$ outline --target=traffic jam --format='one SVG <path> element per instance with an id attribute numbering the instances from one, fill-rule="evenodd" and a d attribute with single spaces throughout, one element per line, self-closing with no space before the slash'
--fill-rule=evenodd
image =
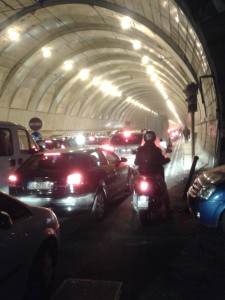
<path id="1" fill-rule="evenodd" d="M 0 159 L 2 168 L 0 200 L 1 207 L 0 216 L 0 237 L 4 244 L 3 264 L 1 268 L 1 279 L 3 283 L 0 293 L 0 299 L 19 299 L 23 296 L 29 300 L 35 292 L 41 300 L 48 294 L 60 247 L 60 217 L 65 216 L 75 219 L 80 213 L 89 216 L 96 222 L 100 222 L 107 217 L 107 212 L 111 204 L 123 196 L 130 196 L 132 209 L 139 218 L 140 223 L 143 227 L 151 225 L 154 214 L 161 210 L 167 211 L 166 194 L 162 177 L 158 176 L 156 171 L 141 174 L 137 158 L 142 147 L 148 144 L 160 153 L 154 160 L 166 159 L 161 165 L 169 163 L 174 150 L 173 145 L 180 142 L 181 137 L 179 131 L 174 131 L 169 134 L 167 142 L 159 139 L 153 131 L 133 131 L 125 129 L 107 134 L 80 133 L 73 137 L 65 136 L 57 136 L 44 138 L 37 130 L 31 133 L 23 126 L 8 122 L 0 122 L 0 130 L 9 143 L 7 149 L 2 142 Z M 220 167 L 199 175 L 190 187 L 187 194 L 187 202 L 191 213 L 203 224 L 209 227 L 218 227 L 220 223 L 225 232 L 224 197 L 224 168 Z M 22 260 L 22 266 L 12 279 L 8 274 L 13 273 Z M 25 258 L 23 249 L 29 247 L 29 256 Z M 29 242 L 20 236 L 25 234 L 31 237 Z M 15 291 L 9 288 L 14 284 L 20 288 Z M 41 124 L 36 122 L 32 129 L 38 129 Z M 8 237 L 13 233 L 15 238 L 9 241 Z M 16 256 L 11 250 L 16 247 Z M 13 254 L 13 263 L 9 262 Z M 145 161 L 145 167 L 150 162 Z M 19 239 L 19 248 L 17 245 Z"/>

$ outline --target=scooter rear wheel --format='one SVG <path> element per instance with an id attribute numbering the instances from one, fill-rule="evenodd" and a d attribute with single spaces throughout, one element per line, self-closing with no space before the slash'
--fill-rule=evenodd
<path id="1" fill-rule="evenodd" d="M 146 226 L 150 224 L 151 222 L 151 212 L 148 210 L 142 210 L 139 212 L 139 216 L 140 222 L 142 226 Z"/>

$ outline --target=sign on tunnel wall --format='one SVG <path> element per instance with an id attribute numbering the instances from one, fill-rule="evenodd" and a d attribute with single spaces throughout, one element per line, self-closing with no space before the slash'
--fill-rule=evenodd
<path id="1" fill-rule="evenodd" d="M 34 131 L 37 131 L 41 129 L 42 125 L 42 121 L 38 118 L 34 117 L 35 118 L 30 119 L 29 123 L 29 127 Z"/>

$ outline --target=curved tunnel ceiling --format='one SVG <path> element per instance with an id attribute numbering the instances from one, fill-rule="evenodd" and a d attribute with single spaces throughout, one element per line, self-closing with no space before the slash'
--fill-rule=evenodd
<path id="1" fill-rule="evenodd" d="M 0 1 L 0 77 L 0 115 L 9 109 L 42 114 L 47 118 L 48 115 L 76 117 L 110 121 L 142 120 L 143 110 L 152 116 L 165 115 L 175 123 L 185 123 L 187 118 L 187 108 L 183 91 L 184 87 L 189 83 L 197 80 L 198 76 L 210 73 L 205 53 L 201 44 L 193 28 L 180 8 L 172 0 L 138 1 L 75 1 L 37 1 L 25 0 L 19 1 Z M 10 30 L 15 30 L 19 35 L 18 40 L 12 41 L 9 34 Z M 51 50 L 51 56 L 47 58 L 43 56 L 43 49 Z M 130 27 L 125 29 L 122 27 L 124 20 Z M 86 75 L 87 79 L 80 79 L 81 72 Z M 65 70 L 65 61 L 72 69 Z M 134 49 L 134 42 L 141 48 Z M 148 58 L 147 63 L 143 61 L 143 57 Z"/>

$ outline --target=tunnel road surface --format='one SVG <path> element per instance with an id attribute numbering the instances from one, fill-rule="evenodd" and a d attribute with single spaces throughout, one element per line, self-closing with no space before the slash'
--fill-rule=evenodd
<path id="1" fill-rule="evenodd" d="M 179 171 L 173 167 L 168 187 L 171 200 L 174 211 L 172 219 L 168 220 L 164 215 L 158 215 L 150 226 L 146 227 L 141 226 L 137 215 L 132 211 L 131 202 L 131 196 L 122 199 L 111 206 L 107 216 L 101 223 L 96 223 L 91 219 L 84 216 L 69 219 L 60 219 L 61 227 L 61 248 L 51 298 L 55 300 L 68 299 L 97 300 L 102 299 L 111 300 L 108 296 L 101 298 L 101 287 L 96 283 L 112 283 L 116 283 L 117 297 L 111 299 L 130 300 L 142 300 L 146 299 L 157 300 L 215 299 L 219 300 L 225 299 L 224 279 L 225 273 L 224 234 L 219 230 L 206 228 L 202 225 L 189 214 L 186 203 L 182 198 L 183 190 L 185 183 L 185 169 L 179 167 L 184 174 L 177 179 Z M 77 287 L 69 290 L 71 298 L 67 296 L 66 283 L 72 280 L 73 285 L 86 284 L 86 293 L 86 297 L 76 297 Z M 176 177 L 173 182 L 172 173 Z M 89 292 L 87 289 L 92 284 Z M 176 150 L 181 153 L 181 149 Z"/>

